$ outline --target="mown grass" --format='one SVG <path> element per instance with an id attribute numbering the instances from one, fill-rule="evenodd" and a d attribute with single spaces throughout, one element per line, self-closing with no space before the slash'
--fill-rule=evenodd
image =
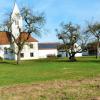
<path id="1" fill-rule="evenodd" d="M 95 59 L 95 57 L 83 57 L 81 58 L 77 58 L 77 62 L 69 62 L 68 60 L 64 59 L 45 59 L 37 60 L 25 61 L 21 61 L 21 64 L 19 65 L 15 65 L 17 64 L 13 61 L 6 61 L 0 62 L 0 86 L 6 86 L 10 85 L 26 83 L 26 84 L 29 83 L 45 81 L 62 80 L 77 80 L 91 78 L 95 77 L 99 77 L 100 75 L 100 60 Z"/>
<path id="2" fill-rule="evenodd" d="M 95 57 L 80 57 L 82 58 L 77 58 L 77 62 L 69 62 L 68 59 L 45 59 L 26 61 L 21 61 L 20 65 L 17 65 L 15 61 L 1 61 L 0 64 L 0 100 L 100 100 L 100 59 L 95 59 Z"/>

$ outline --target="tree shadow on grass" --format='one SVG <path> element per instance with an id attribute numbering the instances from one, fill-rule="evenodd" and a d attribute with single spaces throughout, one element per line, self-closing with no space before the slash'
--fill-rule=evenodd
<path id="1" fill-rule="evenodd" d="M 42 62 L 40 63 L 45 62 L 56 62 L 60 63 L 63 62 L 68 63 L 72 63 L 77 62 L 75 63 L 80 62 L 86 63 L 84 62 L 89 63 L 87 62 L 96 63 L 100 63 L 100 59 L 92 58 L 93 59 L 86 58 L 82 57 L 84 58 L 79 59 L 81 58 L 76 58 L 76 61 L 73 62 L 68 59 L 69 58 L 66 58 L 62 59 L 64 58 L 59 59 L 61 58 L 51 59 L 43 59 L 33 60 L 36 62 Z"/>
<path id="2" fill-rule="evenodd" d="M 36 62 L 42 62 L 40 63 L 45 62 L 71 62 L 67 59 L 61 59 L 55 58 L 57 59 L 43 59 L 33 60 Z"/>
<path id="3" fill-rule="evenodd" d="M 89 63 L 87 62 L 96 63 L 100 63 L 100 60 L 77 60 L 77 62 L 86 62 Z"/>
<path id="4" fill-rule="evenodd" d="M 2 64 L 11 65 L 16 65 L 16 63 L 15 62 L 7 61 L 0 61 L 0 64 L 4 65 Z"/>
<path id="5" fill-rule="evenodd" d="M 51 62 L 56 63 L 78 63 L 76 62 L 83 63 L 98 63 L 99 64 L 100 63 L 100 59 L 92 58 L 87 58 L 89 57 L 86 58 L 82 57 L 80 58 L 76 58 L 76 61 L 74 62 L 69 61 L 69 59 L 67 58 L 51 58 L 47 59 L 49 58 L 45 59 L 41 59 L 33 60 L 29 60 L 29 62 L 33 62 L 42 63 L 49 63 L 49 62 L 53 63 Z M 15 61 L 11 61 L 7 60 L 8 61 L 0 61 L 0 64 L 4 65 L 2 64 L 11 65 L 17 65 Z M 24 63 L 27 61 L 21 61 L 19 65 Z"/>

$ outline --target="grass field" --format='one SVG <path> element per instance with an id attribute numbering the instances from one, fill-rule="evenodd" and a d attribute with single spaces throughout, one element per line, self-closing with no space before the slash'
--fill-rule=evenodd
<path id="1" fill-rule="evenodd" d="M 100 59 L 98 60 L 95 59 L 95 57 L 83 57 L 81 58 L 77 58 L 77 62 L 69 62 L 65 59 L 51 59 L 27 61 L 22 61 L 20 65 L 16 65 L 14 61 L 6 61 L 0 62 L 0 87 L 1 85 L 0 92 L 0 100 L 52 100 L 92 100 L 92 98 L 96 98 L 98 99 L 100 95 Z"/>

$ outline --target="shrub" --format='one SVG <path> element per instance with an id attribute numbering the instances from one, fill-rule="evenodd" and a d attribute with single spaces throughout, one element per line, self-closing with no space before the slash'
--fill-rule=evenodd
<path id="1" fill-rule="evenodd" d="M 62 55 L 60 54 L 58 54 L 57 57 L 62 57 Z"/>
<path id="2" fill-rule="evenodd" d="M 49 55 L 48 53 L 47 58 L 56 58 L 56 55 L 50 54 Z"/>

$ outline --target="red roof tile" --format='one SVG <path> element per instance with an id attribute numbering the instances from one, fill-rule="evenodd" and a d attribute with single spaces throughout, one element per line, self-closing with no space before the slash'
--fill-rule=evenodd
<path id="1" fill-rule="evenodd" d="M 10 44 L 10 38 L 11 40 L 10 33 L 8 32 L 0 32 L 0 45 L 3 45 Z"/>
<path id="2" fill-rule="evenodd" d="M 20 34 L 22 42 L 23 40 L 27 40 L 27 42 L 38 42 L 38 40 L 37 40 L 30 35 L 29 37 L 28 37 L 28 33 L 26 32 L 21 32 L 21 36 Z M 28 38 L 28 40 L 26 39 Z"/>
<path id="3" fill-rule="evenodd" d="M 9 32 L 0 32 L 0 45 L 3 45 L 10 44 L 11 37 Z M 23 40 L 27 39 L 28 35 L 28 33 L 24 32 L 22 32 L 21 35 L 21 40 Z M 28 37 L 30 38 L 26 41 L 29 42 L 38 42 L 36 39 L 31 36 Z"/>

